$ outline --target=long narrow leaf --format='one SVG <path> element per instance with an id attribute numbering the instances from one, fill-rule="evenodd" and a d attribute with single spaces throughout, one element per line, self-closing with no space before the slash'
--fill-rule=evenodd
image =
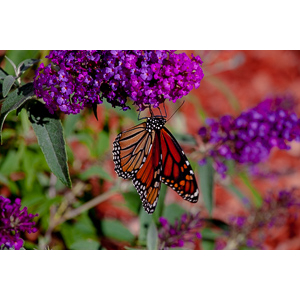
<path id="1" fill-rule="evenodd" d="M 210 215 L 212 214 L 213 206 L 213 196 L 214 176 L 214 170 L 212 164 L 212 160 L 208 157 L 206 164 L 201 166 L 200 166 L 199 170 L 201 191 L 205 206 L 206 206 Z"/>
<path id="2" fill-rule="evenodd" d="M 68 169 L 67 160 L 65 141 L 63 135 L 63 130 L 61 122 L 58 117 L 54 114 L 49 113 L 43 104 L 37 101 L 33 101 L 28 104 L 27 108 L 28 114 L 34 130 L 36 134 L 39 144 L 47 162 L 51 170 L 66 186 L 71 187 L 71 182 Z"/>
<path id="3" fill-rule="evenodd" d="M 150 215 L 146 213 L 143 207 L 141 207 L 140 210 L 139 218 L 140 222 L 140 229 L 139 236 L 138 240 L 141 245 L 146 245 L 147 239 L 147 233 L 149 228 L 152 221 L 152 216 L 154 215 Z"/>
<path id="4" fill-rule="evenodd" d="M 161 185 L 160 193 L 158 201 L 157 206 L 154 213 L 153 214 L 153 219 L 157 225 L 159 221 L 159 217 L 161 217 L 165 208 L 165 198 L 167 190 L 167 186 L 164 184 Z"/>
<path id="5" fill-rule="evenodd" d="M 147 246 L 148 250 L 157 250 L 158 248 L 158 232 L 155 224 L 154 221 L 152 221 L 148 230 L 147 235 Z"/>
<path id="6" fill-rule="evenodd" d="M 247 174 L 246 173 L 242 173 L 241 172 L 240 177 L 246 186 L 248 187 L 252 194 L 253 195 L 254 203 L 256 207 L 260 207 L 262 205 L 263 201 L 262 197 L 258 191 L 255 188 L 251 182 Z"/>

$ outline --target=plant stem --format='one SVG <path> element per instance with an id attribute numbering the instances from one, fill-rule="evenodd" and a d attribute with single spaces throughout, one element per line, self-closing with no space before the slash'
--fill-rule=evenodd
<path id="1" fill-rule="evenodd" d="M 112 196 L 118 193 L 117 192 L 116 190 L 111 190 L 109 191 L 104 193 L 87 202 L 79 207 L 70 211 L 66 212 L 57 222 L 56 226 L 66 221 L 67 220 L 74 218 L 81 214 L 81 213 L 90 209 L 94 207 L 103 202 Z"/>

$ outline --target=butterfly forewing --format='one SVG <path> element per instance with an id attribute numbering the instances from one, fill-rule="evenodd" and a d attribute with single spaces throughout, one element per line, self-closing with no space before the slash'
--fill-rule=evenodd
<path id="1" fill-rule="evenodd" d="M 125 179 L 129 178 L 133 178 L 134 176 L 144 163 L 149 153 L 154 140 L 155 132 L 150 132 L 146 130 L 146 122 L 145 122 L 124 131 L 118 135 L 113 144 L 113 160 L 115 164 L 115 170 L 117 174 L 121 177 Z"/>
<path id="2" fill-rule="evenodd" d="M 189 162 L 180 146 L 176 140 L 167 128 L 164 126 L 160 132 L 160 136 L 162 159 L 162 182 L 170 187 L 175 191 L 183 198 L 191 202 L 198 202 L 199 192 L 197 184 L 194 173 L 191 167 Z"/>

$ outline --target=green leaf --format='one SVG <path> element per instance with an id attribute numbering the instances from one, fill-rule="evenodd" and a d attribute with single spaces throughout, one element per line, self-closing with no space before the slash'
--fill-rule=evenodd
<path id="1" fill-rule="evenodd" d="M 153 214 L 153 219 L 157 225 L 159 221 L 159 217 L 161 217 L 165 208 L 165 198 L 167 190 L 167 186 L 164 184 L 162 184 L 161 187 L 160 193 L 158 201 L 157 206 L 154 213 Z"/>
<path id="2" fill-rule="evenodd" d="M 75 130 L 76 130 L 76 126 L 75 126 L 81 117 L 81 114 L 77 114 L 75 115 L 71 114 L 66 116 L 63 122 L 64 130 L 66 138 L 67 138 L 73 134 L 74 134 Z"/>
<path id="3" fill-rule="evenodd" d="M 146 246 L 147 238 L 147 234 L 149 226 L 152 221 L 152 215 L 147 214 L 144 209 L 141 205 L 139 217 L 140 223 L 140 230 L 138 239 L 139 243 L 139 244 L 144 245 Z"/>
<path id="4" fill-rule="evenodd" d="M 40 51 L 38 50 L 9 50 L 6 52 L 6 56 L 7 56 L 17 65 L 23 61 L 27 59 L 37 58 L 40 53 Z M 13 67 L 9 64 L 5 64 L 5 70 L 10 74 L 12 74 L 13 70 Z"/>
<path id="5" fill-rule="evenodd" d="M 175 203 L 173 203 L 165 207 L 165 209 L 163 213 L 163 217 L 164 217 L 172 224 L 174 223 L 177 218 L 178 221 L 185 212 L 186 214 L 186 210 L 179 205 Z"/>
<path id="6" fill-rule="evenodd" d="M 34 96 L 34 94 L 33 83 L 28 83 L 10 93 L 4 101 L 1 108 L 0 119 L 0 143 L 1 141 L 1 135 L 3 124 L 9 112 L 10 112 L 17 109 L 18 108 L 28 100 Z"/>
<path id="7" fill-rule="evenodd" d="M 13 68 L 15 73 L 16 76 L 17 74 L 17 69 L 15 64 L 11 59 L 6 56 L 5 57 L 9 62 Z"/>
<path id="8" fill-rule="evenodd" d="M 90 133 L 86 132 L 81 132 L 76 134 L 76 138 L 82 143 L 86 145 L 90 151 L 93 151 L 94 147 L 95 147 L 95 143 L 93 138 Z"/>
<path id="9" fill-rule="evenodd" d="M 224 235 L 224 232 L 218 232 L 211 230 L 213 229 L 208 228 L 204 228 L 201 232 L 202 238 L 202 240 L 206 240 L 215 241 L 215 239 Z"/>
<path id="10" fill-rule="evenodd" d="M 19 77 L 21 75 L 28 69 L 35 64 L 36 64 L 41 60 L 37 59 L 27 59 L 23 61 L 18 65 L 17 70 L 17 76 Z"/>
<path id="11" fill-rule="evenodd" d="M 215 248 L 215 242 L 210 240 L 202 240 L 202 242 L 201 242 L 203 250 L 214 250 Z"/>
<path id="12" fill-rule="evenodd" d="M 13 85 L 15 81 L 15 78 L 11 75 L 9 75 L 5 77 L 3 82 L 2 93 L 4 98 L 6 97 L 11 89 L 11 88 Z"/>
<path id="13" fill-rule="evenodd" d="M 78 217 L 75 223 L 66 222 L 61 224 L 60 231 L 63 237 L 64 241 L 66 245 L 69 249 L 98 249 L 100 245 L 97 235 L 96 229 L 93 224 L 87 213 L 84 213 Z"/>
<path id="14" fill-rule="evenodd" d="M 0 173 L 0 185 L 1 183 L 7 185 L 8 185 L 8 179 L 7 179 L 5 175 L 4 177 L 4 175 Z"/>
<path id="15" fill-rule="evenodd" d="M 143 250 L 141 249 L 135 248 L 126 246 L 123 247 L 127 250 Z"/>
<path id="16" fill-rule="evenodd" d="M 35 244 L 28 241 L 25 241 L 24 248 L 27 250 L 34 250 L 38 248 L 39 247 Z"/>
<path id="17" fill-rule="evenodd" d="M 239 175 L 242 180 L 247 187 L 248 187 L 252 194 L 253 195 L 254 203 L 256 207 L 260 207 L 262 205 L 263 201 L 263 199 L 259 192 L 258 192 L 252 184 L 247 174 L 247 173 L 244 172 Z"/>
<path id="18" fill-rule="evenodd" d="M 98 140 L 96 146 L 96 148 L 94 150 L 95 156 L 99 156 L 98 157 L 102 155 L 107 151 L 108 151 L 110 147 L 109 140 L 109 136 L 107 132 L 103 131 L 102 130 L 99 134 Z"/>
<path id="19" fill-rule="evenodd" d="M 70 245 L 70 249 L 73 250 L 98 250 L 100 246 L 100 242 L 94 240 L 89 239 L 85 240 L 81 240 L 77 241 Z"/>
<path id="20" fill-rule="evenodd" d="M 207 224 L 211 226 L 215 226 L 225 231 L 228 231 L 229 229 L 229 225 L 221 220 L 217 219 L 207 219 L 205 218 L 203 219 L 206 223 Z"/>
<path id="21" fill-rule="evenodd" d="M 1 68 L 0 69 L 0 79 L 4 79 L 7 75 L 8 77 L 8 73 L 6 72 Z"/>
<path id="22" fill-rule="evenodd" d="M 199 167 L 200 183 L 201 190 L 204 203 L 210 215 L 212 214 L 213 206 L 213 197 L 214 177 L 214 171 L 211 158 L 207 158 L 206 164 Z"/>
<path id="23" fill-rule="evenodd" d="M 229 87 L 229 85 L 227 84 L 218 77 L 210 74 L 209 75 L 207 71 L 205 76 L 203 80 L 207 80 L 218 89 L 219 89 L 222 94 L 224 95 L 228 102 L 231 106 L 236 112 L 240 112 L 241 110 L 240 103 L 238 99 L 233 92 Z"/>
<path id="24" fill-rule="evenodd" d="M 248 201 L 245 201 L 246 197 L 247 198 L 235 185 L 231 183 L 232 184 L 226 185 L 223 186 L 234 195 L 238 197 L 238 198 L 244 206 L 249 207 L 249 205 Z"/>
<path id="25" fill-rule="evenodd" d="M 219 237 L 223 236 L 225 234 L 222 232 L 216 232 L 212 230 L 209 228 L 204 228 L 201 232 L 202 238 L 201 242 L 203 250 L 214 250 L 215 248 L 215 240 Z"/>
<path id="26" fill-rule="evenodd" d="M 28 191 L 33 189 L 34 187 L 35 180 L 37 175 L 37 168 L 40 164 L 40 156 L 33 152 L 28 150 L 28 148 L 27 148 L 23 156 L 23 170 L 24 170 L 26 174 L 25 181 L 25 186 L 27 190 Z"/>
<path id="27" fill-rule="evenodd" d="M 45 196 L 43 202 L 42 200 L 41 202 L 42 198 L 39 198 L 39 200 L 35 199 L 37 200 L 39 205 L 38 204 L 34 211 L 34 212 L 39 214 L 39 217 L 41 217 L 47 214 L 48 214 L 49 210 L 52 205 L 55 205 L 61 203 L 63 199 L 62 196 L 57 196 L 53 198 L 45 198 Z"/>
<path id="28" fill-rule="evenodd" d="M 102 167 L 98 166 L 92 166 L 87 170 L 80 174 L 79 173 L 79 178 L 85 181 L 86 180 L 93 176 L 96 176 L 105 180 L 112 181 L 112 179 L 111 177 Z"/>
<path id="29" fill-rule="evenodd" d="M 18 171 L 19 167 L 19 159 L 16 159 L 17 152 L 14 150 L 10 150 L 5 158 L 5 159 L 0 167 L 0 171 L 2 175 L 6 175 L 7 176 L 14 172 Z"/>
<path id="30" fill-rule="evenodd" d="M 154 222 L 155 221 L 152 221 L 148 230 L 147 235 L 147 246 L 148 250 L 157 250 L 158 248 L 158 231 Z"/>
<path id="31" fill-rule="evenodd" d="M 39 143 L 40 147 L 51 170 L 66 186 L 71 187 L 71 182 L 67 162 L 67 158 L 65 146 L 65 141 L 63 135 L 63 130 L 61 122 L 57 116 L 57 115 L 49 113 L 49 112 L 43 104 L 37 101 L 33 101 L 28 104 L 27 108 L 29 119 L 31 122 Z"/>
<path id="32" fill-rule="evenodd" d="M 116 113 L 120 116 L 125 118 L 129 118 L 134 121 L 136 122 L 137 120 L 138 115 L 135 107 L 131 106 L 131 109 L 129 109 L 125 111 L 122 110 L 122 108 L 116 108 L 114 109 L 114 113 Z M 103 99 L 104 101 L 102 105 L 104 105 L 105 109 L 108 111 L 110 111 L 112 109 L 112 105 L 104 100 L 106 99 L 104 97 Z"/>
<path id="33" fill-rule="evenodd" d="M 102 231 L 104 236 L 110 238 L 120 241 L 126 241 L 131 243 L 134 241 L 135 237 L 121 222 L 117 220 L 107 219 L 101 221 L 101 225 Z"/>
<path id="34" fill-rule="evenodd" d="M 184 144 L 192 146 L 196 146 L 197 144 L 196 140 L 195 139 L 192 135 L 186 134 L 180 134 L 176 133 L 175 135 L 174 133 L 174 136 L 179 143 L 180 144 Z"/>
<path id="35" fill-rule="evenodd" d="M 133 212 L 137 215 L 138 215 L 141 205 L 141 201 L 139 196 L 137 192 L 135 191 L 129 191 L 122 193 L 122 194 L 125 200 L 126 204 L 127 207 Z"/>

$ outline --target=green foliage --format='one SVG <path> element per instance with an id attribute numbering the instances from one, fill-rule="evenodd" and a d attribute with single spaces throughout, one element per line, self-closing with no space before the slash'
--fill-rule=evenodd
<path id="1" fill-rule="evenodd" d="M 71 223 L 66 222 L 61 225 L 60 231 L 68 248 L 74 250 L 82 250 L 80 249 L 94 250 L 99 249 L 100 243 L 98 239 L 96 230 L 87 214 L 85 213 L 80 215 L 76 221 Z"/>
<path id="2" fill-rule="evenodd" d="M 5 119 L 10 112 L 17 109 L 22 105 L 28 100 L 33 97 L 34 93 L 33 86 L 32 82 L 27 84 L 17 89 L 10 93 L 9 94 L 3 103 L 1 108 L 0 115 L 0 142 L 1 140 L 1 136 L 3 124 L 5 120 Z"/>
<path id="3" fill-rule="evenodd" d="M 40 51 L 36 50 L 9 50 L 8 52 L 7 50 L 6 57 L 9 58 L 13 63 L 18 65 L 19 64 L 21 71 L 21 64 L 23 61 L 32 60 L 38 57 Z M 6 72 L 10 74 L 14 73 L 15 70 L 12 64 L 6 64 L 5 67 Z M 17 69 L 17 67 L 15 67 L 16 71 Z"/>
<path id="4" fill-rule="evenodd" d="M 173 203 L 167 206 L 166 206 L 164 211 L 163 216 L 164 217 L 172 224 L 174 223 L 176 219 L 181 219 L 179 218 L 183 215 L 182 214 L 186 213 L 186 210 L 185 210 L 179 205 L 175 203 Z"/>
<path id="5" fill-rule="evenodd" d="M 157 250 L 158 248 L 158 231 L 154 222 L 155 221 L 152 221 L 148 230 L 147 235 L 147 249 L 150 250 Z"/>
<path id="6" fill-rule="evenodd" d="M 26 70 L 30 68 L 34 65 L 38 63 L 41 60 L 37 59 L 27 59 L 23 61 L 18 65 L 17 70 L 17 75 L 18 77 L 22 75 Z"/>
<path id="7" fill-rule="evenodd" d="M 109 238 L 114 239 L 119 241 L 128 242 L 132 243 L 135 239 L 135 237 L 120 221 L 111 219 L 106 219 L 101 221 L 101 228 L 103 235 Z"/>
<path id="8" fill-rule="evenodd" d="M 147 214 L 143 208 L 144 207 L 141 207 L 139 216 L 140 226 L 140 230 L 138 240 L 140 245 L 146 246 L 147 240 L 147 233 L 149 228 L 152 221 L 152 215 Z"/>
<path id="9" fill-rule="evenodd" d="M 253 197 L 254 203 L 254 204 L 256 207 L 260 207 L 261 206 L 263 201 L 262 197 L 255 187 L 253 185 L 250 180 L 248 176 L 245 172 L 244 172 L 240 174 L 240 177 L 244 183 L 248 188 L 251 192 Z"/>
<path id="10" fill-rule="evenodd" d="M 2 90 L 2 94 L 4 98 L 7 96 L 15 81 L 15 78 L 11 75 L 9 75 L 5 77 L 3 81 Z"/>
<path id="11" fill-rule="evenodd" d="M 138 194 L 135 190 L 131 190 L 133 191 L 130 191 L 122 193 L 123 196 L 125 200 L 127 208 L 131 210 L 135 215 L 138 215 L 141 207 L 141 202 L 140 198 Z"/>
<path id="12" fill-rule="evenodd" d="M 45 156 L 47 162 L 51 170 L 66 186 L 71 187 L 72 183 L 70 178 L 68 169 L 66 152 L 65 147 L 65 141 L 63 135 L 63 131 L 62 127 L 61 122 L 58 117 L 54 114 L 50 114 L 43 104 L 37 101 L 31 101 L 27 107 L 28 115 L 34 130 L 38 139 L 38 142 Z"/>
<path id="13" fill-rule="evenodd" d="M 200 183 L 201 190 L 203 199 L 206 207 L 210 215 L 212 214 L 213 206 L 213 197 L 214 177 L 214 170 L 212 164 L 212 160 L 208 157 L 206 164 L 203 165 L 199 167 Z"/>
<path id="14" fill-rule="evenodd" d="M 162 184 L 161 187 L 159 198 L 157 205 L 157 206 L 154 213 L 153 214 L 153 219 L 158 225 L 159 217 L 161 217 L 162 216 L 165 208 L 165 202 L 164 202 L 167 190 L 167 186 L 164 184 Z"/>
<path id="15" fill-rule="evenodd" d="M 95 166 L 92 166 L 88 169 L 79 175 L 79 178 L 83 180 L 86 180 L 91 177 L 96 176 L 100 178 L 105 180 L 112 181 L 112 179 L 111 177 L 102 167 L 94 165 Z"/>

